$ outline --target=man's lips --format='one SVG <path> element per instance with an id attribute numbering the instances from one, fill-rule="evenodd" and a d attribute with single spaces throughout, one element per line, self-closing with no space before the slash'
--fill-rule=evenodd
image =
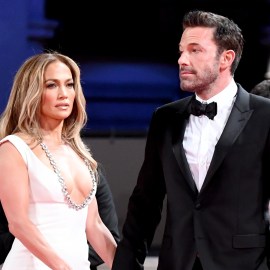
<path id="1" fill-rule="evenodd" d="M 190 71 L 181 71 L 179 74 L 180 77 L 185 77 L 190 75 L 194 75 L 194 73 Z"/>

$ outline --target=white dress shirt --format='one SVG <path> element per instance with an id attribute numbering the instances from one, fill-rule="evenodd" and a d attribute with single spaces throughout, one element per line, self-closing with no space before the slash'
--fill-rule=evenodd
<path id="1" fill-rule="evenodd" d="M 233 78 L 229 85 L 219 93 L 206 101 L 201 100 L 197 95 L 195 98 L 201 102 L 217 102 L 217 114 L 212 121 L 206 115 L 198 116 L 190 115 L 186 128 L 183 141 L 183 145 L 189 166 L 198 191 L 201 189 L 211 161 L 214 153 L 215 146 L 219 139 L 222 133 L 234 103 L 237 91 L 237 86 Z"/>

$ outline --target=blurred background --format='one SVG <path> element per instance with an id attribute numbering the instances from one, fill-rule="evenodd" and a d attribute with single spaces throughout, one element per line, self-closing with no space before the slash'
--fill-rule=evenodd
<path id="1" fill-rule="evenodd" d="M 138 0 L 134 1 L 126 0 L 73 1 L 65 0 L 0 0 L 0 107 L 1 113 L 7 101 L 14 74 L 18 68 L 27 57 L 45 50 L 56 50 L 73 58 L 81 66 L 82 76 L 82 83 L 87 101 L 88 122 L 83 134 L 84 139 L 91 148 L 95 159 L 103 165 L 114 196 L 119 219 L 119 228 L 121 229 L 124 221 L 128 200 L 136 181 L 137 175 L 143 159 L 145 142 L 148 126 L 153 110 L 160 105 L 183 97 L 187 94 L 179 90 L 178 67 L 178 45 L 181 34 L 181 23 L 184 13 L 191 9 L 203 9 L 219 13 L 232 19 L 242 28 L 245 39 L 245 44 L 243 56 L 235 76 L 236 81 L 249 91 L 256 84 L 266 78 L 270 78 L 269 70 L 270 42 L 270 0 L 244 1 L 231 0 L 223 1 L 196 0 L 181 1 L 177 0 Z M 152 252 L 159 248 L 164 221 L 162 220 L 154 239 Z"/>

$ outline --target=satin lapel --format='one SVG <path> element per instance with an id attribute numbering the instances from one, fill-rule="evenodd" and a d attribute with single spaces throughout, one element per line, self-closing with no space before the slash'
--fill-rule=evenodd
<path id="1" fill-rule="evenodd" d="M 237 97 L 231 113 L 228 120 L 223 132 L 215 148 L 215 151 L 211 162 L 203 185 L 201 189 L 200 194 L 204 191 L 212 177 L 222 162 L 230 148 L 238 137 L 247 123 L 249 119 L 252 114 L 253 110 L 250 109 L 249 104 L 249 94 L 244 90 L 240 87 L 238 91 Z"/>
<path id="2" fill-rule="evenodd" d="M 174 155 L 181 170 L 186 180 L 191 188 L 194 192 L 198 192 L 190 170 L 182 144 L 185 130 L 188 119 L 188 117 L 184 110 L 183 112 L 179 112 L 175 114 L 175 117 L 173 122 L 172 133 L 172 143 Z M 186 107 L 186 105 L 190 102 L 186 102 L 188 103 L 181 107 Z"/>

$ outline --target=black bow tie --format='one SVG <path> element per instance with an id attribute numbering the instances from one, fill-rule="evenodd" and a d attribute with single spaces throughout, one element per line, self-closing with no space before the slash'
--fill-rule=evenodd
<path id="1" fill-rule="evenodd" d="M 208 104 L 204 103 L 202 103 L 194 98 L 193 98 L 190 103 L 188 109 L 189 114 L 192 114 L 196 116 L 206 115 L 209 119 L 213 120 L 215 116 L 217 113 L 217 104 L 216 102 L 212 102 Z"/>

